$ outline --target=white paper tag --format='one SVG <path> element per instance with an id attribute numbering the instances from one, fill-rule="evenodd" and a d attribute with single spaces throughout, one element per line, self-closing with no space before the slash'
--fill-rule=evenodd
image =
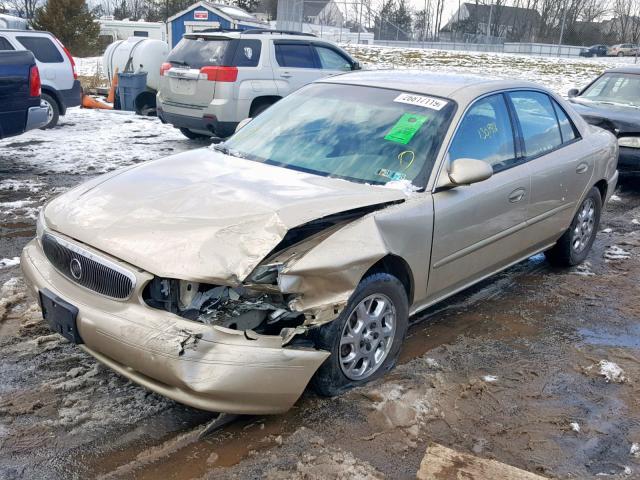
<path id="1" fill-rule="evenodd" d="M 444 100 L 432 97 L 417 95 L 415 94 L 403 93 L 394 99 L 394 102 L 409 104 L 423 107 L 439 111 L 446 106 L 448 102 Z"/>

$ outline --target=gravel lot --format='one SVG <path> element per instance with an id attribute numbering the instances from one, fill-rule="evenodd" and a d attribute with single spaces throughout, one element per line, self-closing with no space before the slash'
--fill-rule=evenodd
<path id="1" fill-rule="evenodd" d="M 178 131 L 153 119 L 120 113 L 71 109 L 55 130 L 33 132 L 0 142 L 0 444 L 0 478 L 58 479 L 79 478 L 173 479 L 282 478 L 414 478 L 429 441 L 485 458 L 491 458 L 552 478 L 640 478 L 640 303 L 637 296 L 640 279 L 640 182 L 624 181 L 604 213 L 600 232 L 587 263 L 572 270 L 553 270 L 540 254 L 416 317 L 397 369 L 378 382 L 334 399 L 322 399 L 308 391 L 287 415 L 242 418 L 202 440 L 199 436 L 212 415 L 176 404 L 127 382 L 45 328 L 37 305 L 26 293 L 16 258 L 24 244 L 34 235 L 37 211 L 49 198 L 94 176 L 112 169 L 207 145 L 186 140 Z M 351 47 L 353 54 L 373 67 L 414 67 L 536 79 L 561 92 L 584 83 L 609 65 L 605 61 L 544 59 L 498 55 Z"/>

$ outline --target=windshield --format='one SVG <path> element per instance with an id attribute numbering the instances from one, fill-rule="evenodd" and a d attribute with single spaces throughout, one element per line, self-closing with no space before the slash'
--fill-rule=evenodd
<path id="1" fill-rule="evenodd" d="M 609 103 L 613 103 L 636 107 L 640 107 L 640 75 L 635 74 L 617 73 L 605 73 L 583 92 L 581 97 L 592 101 Z"/>
<path id="2" fill-rule="evenodd" d="M 231 154 L 252 160 L 320 175 L 373 184 L 384 184 L 393 180 L 409 180 L 422 187 L 433 166 L 434 160 L 455 108 L 453 101 L 422 95 L 416 95 L 394 90 L 348 85 L 312 84 L 280 101 L 248 124 L 219 148 Z"/>
<path id="3" fill-rule="evenodd" d="M 167 61 L 173 64 L 187 66 L 192 68 L 199 69 L 205 66 L 213 66 L 222 65 L 224 57 L 229 41 L 226 39 L 182 38 L 180 41 L 167 57 Z"/>

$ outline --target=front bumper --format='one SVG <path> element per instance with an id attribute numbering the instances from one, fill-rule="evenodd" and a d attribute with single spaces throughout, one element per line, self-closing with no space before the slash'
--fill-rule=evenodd
<path id="1" fill-rule="evenodd" d="M 49 107 L 42 104 L 38 107 L 32 107 L 28 109 L 27 116 L 27 120 L 25 130 L 26 131 L 39 128 L 47 124 L 48 122 Z"/>
<path id="2" fill-rule="evenodd" d="M 79 311 L 77 318 L 78 331 L 84 342 L 81 346 L 84 350 L 109 367 L 138 384 L 176 401 L 199 409 L 236 414 L 270 414 L 284 412 L 291 407 L 302 393 L 312 375 L 328 356 L 329 352 L 305 348 L 283 347 L 280 336 L 264 336 L 251 333 L 210 326 L 187 320 L 172 314 L 145 306 L 139 297 L 142 286 L 151 277 L 143 272 L 135 272 L 142 281 L 130 300 L 124 302 L 108 299 L 78 286 L 56 271 L 44 255 L 35 239 L 27 245 L 22 253 L 21 264 L 24 276 L 34 295 L 45 288 L 77 307 Z"/>
<path id="3" fill-rule="evenodd" d="M 640 174 L 640 149 L 634 148 L 624 147 L 620 147 L 619 151 L 618 168 L 622 174 L 632 174 L 636 175 Z"/>

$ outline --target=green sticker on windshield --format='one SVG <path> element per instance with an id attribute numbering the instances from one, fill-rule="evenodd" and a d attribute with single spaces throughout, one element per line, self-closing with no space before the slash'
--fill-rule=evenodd
<path id="1" fill-rule="evenodd" d="M 427 120 L 428 116 L 406 113 L 400 118 L 383 139 L 406 145 L 409 143 L 415 134 Z"/>

